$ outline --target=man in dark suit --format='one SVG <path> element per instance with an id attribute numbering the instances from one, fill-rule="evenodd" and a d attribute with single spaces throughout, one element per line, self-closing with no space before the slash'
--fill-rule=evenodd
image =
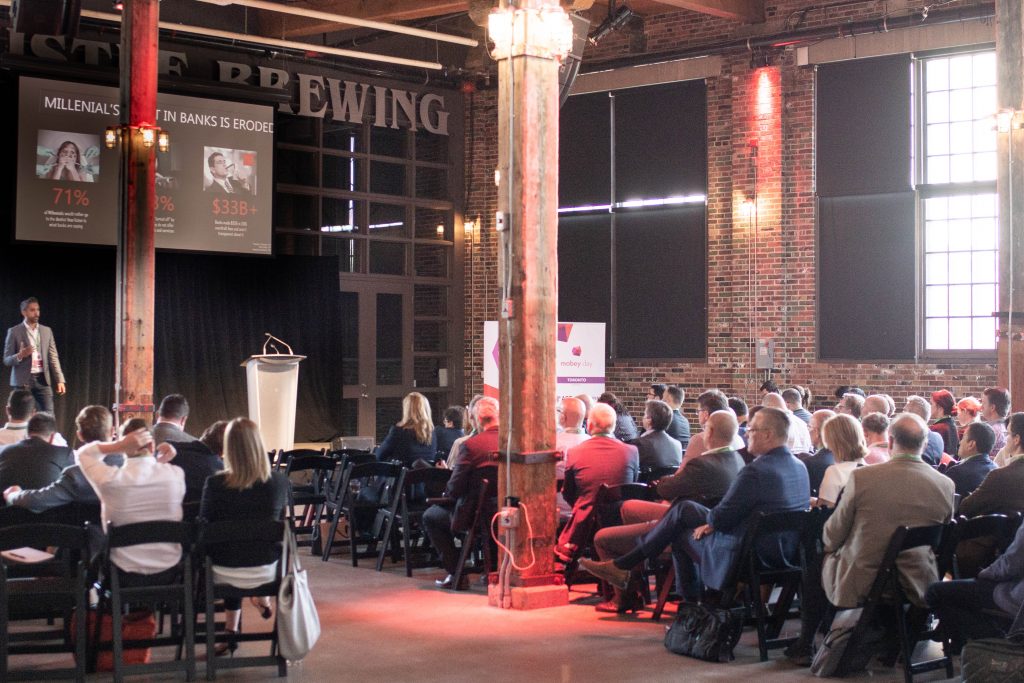
<path id="1" fill-rule="evenodd" d="M 478 433 L 460 444 L 451 475 L 445 491 L 445 497 L 455 500 L 454 508 L 434 504 L 424 512 L 422 521 L 423 527 L 433 546 L 439 553 L 447 576 L 434 582 L 440 587 L 464 590 L 469 586 L 465 576 L 459 586 L 453 586 L 453 576 L 458 560 L 458 553 L 454 541 L 454 534 L 468 530 L 474 517 L 476 500 L 471 496 L 475 470 L 495 465 L 494 455 L 499 449 L 498 435 L 499 425 L 499 405 L 496 399 L 484 396 L 473 407 L 474 419 L 478 427 Z"/>
<path id="2" fill-rule="evenodd" d="M 812 455 L 801 458 L 808 472 L 811 497 L 817 497 L 825 472 L 829 466 L 835 464 L 835 458 L 831 450 L 824 446 L 821 431 L 823 424 L 836 415 L 833 410 L 823 409 L 814 412 L 808 425 L 808 429 L 815 450 Z"/>
<path id="3" fill-rule="evenodd" d="M 4 346 L 3 361 L 6 366 L 11 367 L 10 386 L 28 389 L 32 392 L 38 410 L 53 413 L 53 392 L 60 394 L 66 393 L 65 381 L 52 331 L 49 327 L 39 324 L 40 308 L 38 299 L 31 297 L 21 302 L 20 307 L 24 322 L 8 329 Z"/>
<path id="4" fill-rule="evenodd" d="M 991 471 L 973 493 L 962 500 L 958 511 L 960 515 L 970 517 L 993 513 L 1010 514 L 1024 510 L 1024 458 L 1012 457 L 1024 454 L 1024 413 L 1018 412 L 1009 416 L 1006 434 L 1006 447 L 1011 457 L 1009 464 Z"/>
<path id="5" fill-rule="evenodd" d="M 631 569 L 645 560 L 659 556 L 676 537 L 683 502 L 693 500 L 710 505 L 717 503 L 727 492 L 744 465 L 743 460 L 731 446 L 737 430 L 737 422 L 731 411 L 714 412 L 705 422 L 704 433 L 708 450 L 698 456 L 686 459 L 678 471 L 658 482 L 658 494 L 667 500 L 675 500 L 671 506 L 643 501 L 625 501 L 622 510 L 623 525 L 601 529 L 595 537 L 595 546 L 602 561 L 581 560 L 580 567 L 620 588 L 626 584 Z M 679 586 L 692 588 L 692 574 L 677 577 Z M 624 604 L 599 604 L 598 611 L 617 611 Z"/>
<path id="6" fill-rule="evenodd" d="M 606 404 L 598 403 L 591 409 L 588 421 L 588 432 L 592 438 L 568 450 L 566 457 L 566 468 L 563 496 L 572 507 L 571 517 L 559 536 L 558 545 L 571 553 L 575 548 L 581 548 L 589 544 L 596 530 L 597 512 L 595 505 L 598 492 L 602 485 L 618 485 L 636 481 L 639 471 L 639 455 L 636 447 L 617 440 L 614 436 L 616 417 L 614 409 Z"/>
<path id="7" fill-rule="evenodd" d="M 955 493 L 965 498 L 978 488 L 990 472 L 996 468 L 989 455 L 995 441 L 995 434 L 991 427 L 983 422 L 972 422 L 968 427 L 958 445 L 959 462 L 948 468 L 945 472 L 946 476 L 953 480 L 955 485 Z"/>
<path id="8" fill-rule="evenodd" d="M 678 468 L 682 460 L 682 448 L 680 442 L 667 434 L 666 429 L 671 423 L 673 416 L 671 409 L 665 402 L 656 399 L 647 401 L 645 405 L 644 422 L 645 431 L 640 437 L 637 443 L 640 467 L 651 469 Z"/>
<path id="9" fill-rule="evenodd" d="M 0 490 L 13 486 L 19 486 L 25 488 L 41 488 L 57 480 L 65 468 L 74 464 L 73 453 L 70 448 L 51 445 L 52 438 L 56 430 L 56 422 L 50 413 L 37 413 L 28 421 L 27 438 L 19 442 L 0 449 Z"/>
<path id="10" fill-rule="evenodd" d="M 665 390 L 663 399 L 672 410 L 672 421 L 670 425 L 666 430 L 668 435 L 680 442 L 682 449 L 685 451 L 690 441 L 691 435 L 690 425 L 688 419 L 681 414 L 681 407 L 685 394 L 682 388 L 675 386 L 668 386 Z"/>
<path id="11" fill-rule="evenodd" d="M 245 180 L 240 179 L 234 175 L 235 167 L 221 152 L 214 152 L 208 156 L 208 168 L 212 180 L 204 189 L 204 191 L 222 195 L 238 195 L 245 198 L 251 195 L 251 189 Z"/>
<path id="12" fill-rule="evenodd" d="M 222 459 L 224 433 L 227 426 L 227 421 L 219 421 L 208 427 L 200 439 L 178 442 L 166 441 L 157 447 L 157 454 L 163 456 L 160 461 L 169 462 L 184 471 L 186 491 L 183 503 L 190 503 L 200 501 L 207 478 L 223 470 L 224 466 Z"/>
<path id="13" fill-rule="evenodd" d="M 165 442 L 175 442 L 179 443 L 196 441 L 196 437 L 186 433 L 184 429 L 189 413 L 189 405 L 185 397 L 179 394 L 172 394 L 167 396 L 162 400 L 157 412 L 157 420 L 151 429 L 154 444 L 158 445 Z"/>

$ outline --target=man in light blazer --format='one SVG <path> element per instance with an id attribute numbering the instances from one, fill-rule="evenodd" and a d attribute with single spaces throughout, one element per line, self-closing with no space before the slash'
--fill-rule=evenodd
<path id="1" fill-rule="evenodd" d="M 889 439 L 891 458 L 889 462 L 856 469 L 852 473 L 835 510 L 824 527 L 823 536 L 825 554 L 822 571 L 822 582 L 827 597 L 832 604 L 841 608 L 855 607 L 866 597 L 875 578 L 876 571 L 894 532 L 898 526 L 916 527 L 944 524 L 950 520 L 953 510 L 954 482 L 936 471 L 921 458 L 929 431 L 925 422 L 917 415 L 905 413 L 895 419 L 890 428 Z M 929 585 L 938 579 L 935 558 L 931 548 L 916 548 L 902 553 L 898 561 L 900 579 L 908 598 L 917 606 L 925 606 L 924 594 Z"/>
<path id="2" fill-rule="evenodd" d="M 4 365 L 11 367 L 10 386 L 28 389 L 32 392 L 38 410 L 53 413 L 53 392 L 63 395 L 66 391 L 65 381 L 52 331 L 49 327 L 39 324 L 40 308 L 37 298 L 30 297 L 21 302 L 20 306 L 23 322 L 8 329 L 4 346 L 3 359 Z"/>

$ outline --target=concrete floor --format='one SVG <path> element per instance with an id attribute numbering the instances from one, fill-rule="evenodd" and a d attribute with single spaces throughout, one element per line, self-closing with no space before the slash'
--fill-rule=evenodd
<path id="1" fill-rule="evenodd" d="M 307 555 L 303 557 L 319 608 L 323 634 L 312 654 L 288 670 L 290 681 L 404 681 L 456 683 L 462 681 L 497 683 L 508 681 L 552 682 L 585 681 L 677 681 L 684 679 L 707 681 L 791 681 L 814 680 L 808 669 L 798 669 L 785 662 L 778 650 L 767 663 L 758 662 L 755 633 L 747 629 L 736 651 L 736 661 L 728 664 L 706 663 L 668 653 L 661 644 L 669 616 L 657 623 L 650 620 L 650 611 L 627 617 L 599 614 L 592 608 L 596 600 L 582 589 L 571 592 L 569 606 L 522 612 L 502 610 L 488 606 L 483 586 L 477 584 L 467 593 L 438 590 L 432 583 L 439 573 L 421 569 L 407 579 L 401 566 L 386 564 L 384 573 L 375 572 L 370 561 L 353 569 L 347 556 L 341 554 L 327 563 Z M 270 668 L 219 672 L 219 680 L 269 680 L 274 672 Z M 902 681 L 898 670 L 882 669 L 860 675 L 859 680 Z M 244 618 L 246 630 L 264 629 L 266 624 L 248 607 Z M 54 663 L 53 657 L 19 658 L 11 663 L 17 667 Z M 918 682 L 943 680 L 942 671 L 916 677 Z M 262 652 L 263 644 L 242 644 L 241 652 Z M 160 676 L 148 680 L 183 680 L 183 676 Z M 108 680 L 110 675 L 96 675 L 95 680 Z M 198 674 L 203 681 L 202 662 Z"/>

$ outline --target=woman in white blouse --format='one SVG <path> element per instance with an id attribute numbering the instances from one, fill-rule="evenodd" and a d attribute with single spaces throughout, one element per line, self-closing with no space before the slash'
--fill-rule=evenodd
<path id="1" fill-rule="evenodd" d="M 831 450 L 837 463 L 827 468 L 819 490 L 817 505 L 824 507 L 834 507 L 853 470 L 864 465 L 864 458 L 869 453 L 861 425 L 854 417 L 844 414 L 839 414 L 825 422 L 822 428 L 822 436 L 825 446 Z"/>

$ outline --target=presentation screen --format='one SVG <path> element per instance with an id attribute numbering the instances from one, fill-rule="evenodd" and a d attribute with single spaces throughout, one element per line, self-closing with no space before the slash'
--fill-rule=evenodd
<path id="1" fill-rule="evenodd" d="M 255 254 L 271 254 L 271 226 L 273 123 L 272 107 L 164 94 L 158 96 L 156 125 L 170 134 L 169 151 L 157 153 L 156 178 L 155 243 L 157 248 Z M 16 225 L 16 240 L 113 245 L 117 240 L 119 208 L 119 149 L 104 146 L 104 129 L 119 124 L 119 92 L 116 88 L 23 77 L 20 82 Z"/>

